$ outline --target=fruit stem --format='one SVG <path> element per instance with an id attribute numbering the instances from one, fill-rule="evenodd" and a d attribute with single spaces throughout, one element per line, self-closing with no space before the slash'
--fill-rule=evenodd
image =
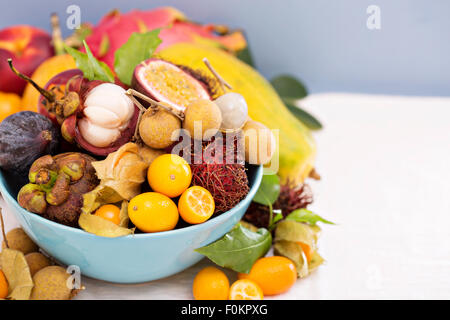
<path id="1" fill-rule="evenodd" d="M 181 112 L 177 112 L 175 111 L 171 108 L 170 107 L 160 103 L 145 95 L 133 89 L 128 89 L 126 92 L 127 95 L 139 98 L 149 103 L 150 103 L 150 107 L 154 108 L 156 106 L 160 107 L 171 113 L 177 117 L 182 121 L 184 120 L 184 114 Z"/>
<path id="2" fill-rule="evenodd" d="M 134 141 L 137 141 L 139 138 L 139 127 L 142 117 L 142 116 L 146 111 L 145 107 L 130 93 L 127 91 L 126 93 L 137 107 L 139 108 L 139 113 L 138 118 L 133 137 Z"/>
<path id="3" fill-rule="evenodd" d="M 226 92 L 225 86 L 226 87 L 231 90 L 232 90 L 232 86 L 223 79 L 219 74 L 212 66 L 207 58 L 203 58 L 203 61 L 209 70 L 214 76 L 218 81 L 223 91 Z"/>
<path id="4" fill-rule="evenodd" d="M 63 45 L 64 41 L 63 40 L 60 26 L 59 17 L 56 13 L 52 13 L 50 18 L 52 33 L 52 41 L 56 56 L 57 55 L 61 55 L 65 53 L 64 47 Z"/>
<path id="5" fill-rule="evenodd" d="M 314 167 L 310 172 L 309 175 L 309 177 L 315 180 L 321 180 L 321 176 L 320 175 L 316 170 Z"/>
<path id="6" fill-rule="evenodd" d="M 11 70 L 19 77 L 32 84 L 35 89 L 37 90 L 51 103 L 55 102 L 55 95 L 51 92 L 42 88 L 29 77 L 21 73 L 17 70 L 14 67 L 12 63 L 12 59 L 10 58 L 7 60 Z"/>
<path id="7" fill-rule="evenodd" d="M 0 208 L 0 215 L 1 229 L 3 237 L 6 247 L 6 248 L 10 248 L 9 247 L 8 241 L 6 236 L 4 222 L 2 212 L 2 208 Z"/>

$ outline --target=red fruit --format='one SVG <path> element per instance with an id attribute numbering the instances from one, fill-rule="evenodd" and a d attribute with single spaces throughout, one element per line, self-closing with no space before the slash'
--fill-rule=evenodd
<path id="1" fill-rule="evenodd" d="M 160 50 L 175 43 L 182 42 L 193 42 L 210 43 L 216 47 L 221 46 L 227 48 L 229 51 L 234 52 L 244 49 L 247 45 L 244 37 L 240 31 L 229 34 L 227 28 L 222 26 L 208 25 L 200 25 L 187 21 L 183 13 L 171 7 L 165 7 L 146 11 L 134 10 L 127 13 L 123 14 L 116 10 L 109 13 L 93 28 L 91 35 L 86 40 L 89 47 L 95 56 L 112 67 L 114 63 L 114 57 L 115 51 L 125 43 L 133 32 L 143 32 L 152 30 L 158 28 L 163 28 L 160 33 L 161 43 L 157 50 Z"/>
<path id="2" fill-rule="evenodd" d="M 249 184 L 244 163 L 242 151 L 241 140 L 239 134 L 231 140 L 233 145 L 227 145 L 227 140 L 223 134 L 214 137 L 213 141 L 209 142 L 203 142 L 201 150 L 196 148 L 194 144 L 191 147 L 191 157 L 192 185 L 202 186 L 212 194 L 215 202 L 215 214 L 226 212 L 237 205 L 249 192 Z"/>
<path id="3" fill-rule="evenodd" d="M 7 62 L 7 58 L 12 58 L 16 67 L 29 77 L 39 65 L 45 60 L 55 54 L 51 45 L 51 36 L 42 30 L 37 28 L 25 25 L 19 25 L 10 27 L 0 30 L 0 72 L 2 76 L 0 78 L 0 91 L 5 92 L 12 92 L 21 95 L 27 82 L 15 75 L 10 69 Z"/>

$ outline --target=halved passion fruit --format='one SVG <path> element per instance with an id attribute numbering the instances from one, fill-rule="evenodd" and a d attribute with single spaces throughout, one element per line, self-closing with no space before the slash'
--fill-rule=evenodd
<path id="1" fill-rule="evenodd" d="M 145 61 L 136 67 L 133 77 L 132 87 L 143 94 L 152 98 L 157 101 L 166 103 L 177 111 L 183 112 L 192 101 L 200 99 L 206 99 L 211 100 L 209 91 L 205 84 L 204 84 L 179 67 L 169 62 L 163 60 L 151 58 Z"/>

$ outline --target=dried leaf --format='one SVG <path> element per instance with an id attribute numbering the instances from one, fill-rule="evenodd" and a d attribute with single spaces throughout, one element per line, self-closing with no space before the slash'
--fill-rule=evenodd
<path id="1" fill-rule="evenodd" d="M 294 242 L 282 240 L 276 242 L 274 246 L 274 251 L 275 255 L 283 256 L 288 258 L 293 261 L 296 267 L 297 271 L 298 277 L 302 278 L 308 275 L 309 271 L 308 266 L 307 259 L 300 245 Z"/>
<path id="2" fill-rule="evenodd" d="M 130 229 L 118 226 L 112 222 L 95 215 L 85 213 L 81 213 L 79 220 L 79 224 L 82 229 L 88 232 L 99 236 L 112 238 L 116 237 L 125 236 L 133 233 L 135 229 Z"/>
<path id="3" fill-rule="evenodd" d="M 104 204 L 116 203 L 125 200 L 129 200 L 140 193 L 141 189 L 141 185 L 145 180 L 148 166 L 147 162 L 142 159 L 140 155 L 140 147 L 133 143 L 127 143 L 120 148 L 115 152 L 109 154 L 105 160 L 101 161 L 92 162 L 97 175 L 100 180 L 100 184 L 93 190 L 83 196 L 84 200 L 82 211 L 85 213 L 91 213 L 100 206 Z"/>
<path id="4" fill-rule="evenodd" d="M 302 242 L 308 245 L 312 248 L 316 247 L 317 236 L 315 230 L 308 225 L 304 223 L 300 223 L 292 220 L 284 220 L 279 222 L 276 228 L 275 233 L 275 241 L 280 241 L 282 240 L 294 242 Z"/>
<path id="5" fill-rule="evenodd" d="M 123 201 L 121 205 L 120 216 L 120 221 L 119 226 L 122 227 L 127 228 L 129 223 L 128 206 L 128 201 Z"/>
<path id="6" fill-rule="evenodd" d="M 33 282 L 29 268 L 24 255 L 22 252 L 15 250 L 6 248 L 1 252 L 0 259 L 0 268 L 3 272 L 8 281 L 9 287 L 9 291 L 8 298 L 14 300 L 28 300 L 30 296 L 33 286 Z"/>
<path id="7" fill-rule="evenodd" d="M 309 263 L 309 271 L 310 273 L 314 271 L 321 265 L 325 262 L 325 260 L 316 250 L 313 254 Z"/>
<path id="8" fill-rule="evenodd" d="M 159 156 L 166 153 L 162 150 L 153 149 L 145 145 L 141 146 L 139 146 L 139 154 L 142 160 L 147 163 L 148 166 L 152 163 L 154 159 L 155 159 Z"/>
<path id="9" fill-rule="evenodd" d="M 102 184 L 100 184 L 94 189 L 90 192 L 83 195 L 83 205 L 82 212 L 86 213 L 90 213 L 94 211 L 103 204 L 107 204 L 119 202 L 123 199 L 115 191 L 115 190 Z"/>

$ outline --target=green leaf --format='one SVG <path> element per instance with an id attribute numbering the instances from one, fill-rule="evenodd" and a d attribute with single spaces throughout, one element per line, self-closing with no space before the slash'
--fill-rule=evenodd
<path id="1" fill-rule="evenodd" d="M 77 66 L 83 73 L 84 77 L 90 80 L 99 80 L 107 82 L 114 82 L 114 75 L 108 66 L 103 62 L 97 60 L 93 55 L 85 41 L 83 41 L 86 53 L 81 52 L 66 45 L 64 45 L 65 50 L 74 58 Z"/>
<path id="2" fill-rule="evenodd" d="M 253 201 L 263 205 L 267 205 L 268 206 L 273 204 L 278 199 L 280 192 L 280 180 L 277 174 L 273 174 L 271 175 L 264 175 L 260 186 L 253 199 Z"/>
<path id="3" fill-rule="evenodd" d="M 280 96 L 283 98 L 299 99 L 303 98 L 308 95 L 306 87 L 297 79 L 291 76 L 287 75 L 281 75 L 271 80 L 272 85 Z"/>
<path id="4" fill-rule="evenodd" d="M 239 224 L 238 226 L 233 229 L 220 239 L 210 245 L 194 250 L 197 252 L 205 256 L 218 265 L 224 267 L 229 268 L 237 272 L 248 273 L 256 260 L 265 255 L 271 247 L 272 241 L 271 233 L 266 229 L 262 228 L 255 232 L 251 231 Z"/>
<path id="5" fill-rule="evenodd" d="M 323 126 L 319 120 L 309 113 L 293 104 L 292 100 L 287 99 L 283 99 L 283 101 L 291 113 L 311 130 L 318 130 L 323 128 Z"/>
<path id="6" fill-rule="evenodd" d="M 268 228 L 271 232 L 275 227 L 277 222 L 283 219 L 282 211 L 279 209 L 273 210 L 272 205 L 269 206 L 270 213 L 269 226 Z M 275 217 L 274 215 L 275 212 Z"/>
<path id="7" fill-rule="evenodd" d="M 240 60 L 244 62 L 254 68 L 255 68 L 254 60 L 252 56 L 251 52 L 247 44 L 247 47 L 237 52 L 236 57 Z"/>
<path id="8" fill-rule="evenodd" d="M 306 209 L 297 209 L 289 214 L 286 218 L 286 220 L 292 220 L 298 222 L 305 222 L 310 224 L 311 225 L 316 225 L 317 222 L 322 222 L 328 224 L 334 224 L 333 222 L 329 221 L 314 213 Z"/>
<path id="9" fill-rule="evenodd" d="M 156 29 L 145 33 L 132 33 L 127 42 L 120 47 L 115 53 L 114 69 L 118 77 L 124 84 L 131 85 L 132 78 L 134 70 L 139 63 L 151 57 L 156 49 L 162 41 L 159 37 L 160 29 Z"/>

